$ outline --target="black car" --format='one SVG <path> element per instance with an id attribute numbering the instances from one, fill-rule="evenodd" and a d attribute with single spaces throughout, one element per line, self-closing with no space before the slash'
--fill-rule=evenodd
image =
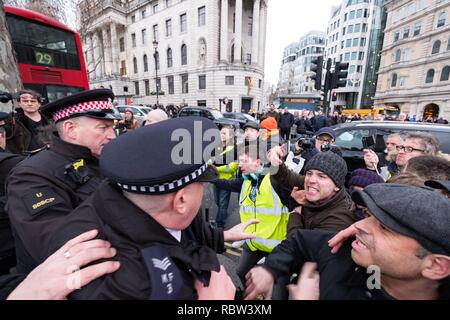
<path id="1" fill-rule="evenodd" d="M 222 114 L 225 118 L 232 119 L 233 119 L 240 123 L 240 128 L 242 129 L 245 124 L 249 122 L 257 122 L 257 120 L 253 117 L 246 113 L 232 112 L 227 112 Z"/>
<path id="2" fill-rule="evenodd" d="M 446 125 L 423 123 L 401 122 L 362 121 L 340 124 L 332 127 L 336 134 L 336 145 L 343 151 L 343 156 L 346 161 L 350 171 L 360 168 L 365 167 L 363 150 L 364 148 L 363 141 L 365 137 L 373 137 L 375 142 L 378 135 L 383 137 L 385 142 L 388 135 L 401 132 L 415 132 L 419 131 L 431 133 L 440 140 L 441 150 L 445 153 L 450 153 L 450 126 Z"/>
<path id="3" fill-rule="evenodd" d="M 225 125 L 233 126 L 238 129 L 240 125 L 238 121 L 230 119 L 224 117 L 222 113 L 217 110 L 215 110 L 199 107 L 183 107 L 178 114 L 178 117 L 196 116 L 203 117 L 207 118 L 214 121 L 219 128 Z"/>

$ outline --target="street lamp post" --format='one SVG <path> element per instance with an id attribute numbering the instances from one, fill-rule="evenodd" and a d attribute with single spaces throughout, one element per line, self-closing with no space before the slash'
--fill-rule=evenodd
<path id="1" fill-rule="evenodd" d="M 158 41 L 154 40 L 153 42 L 154 50 L 155 48 L 154 57 L 155 63 L 156 81 L 156 90 L 157 102 L 157 106 L 159 106 L 159 94 L 158 77 L 158 50 L 157 52 L 158 46 Z"/>

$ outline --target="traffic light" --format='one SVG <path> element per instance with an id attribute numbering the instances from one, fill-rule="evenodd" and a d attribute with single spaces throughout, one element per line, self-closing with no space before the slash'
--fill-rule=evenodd
<path id="1" fill-rule="evenodd" d="M 337 92 L 333 92 L 332 95 L 332 101 L 337 101 Z"/>
<path id="2" fill-rule="evenodd" d="M 335 69 L 334 73 L 332 78 L 331 89 L 337 89 L 335 88 L 345 87 L 347 83 L 347 79 L 348 73 L 349 63 L 346 63 L 336 62 Z"/>
<path id="3" fill-rule="evenodd" d="M 311 66 L 310 71 L 314 73 L 311 77 L 311 80 L 315 82 L 314 88 L 319 91 L 322 90 L 322 77 L 323 63 L 324 59 L 322 55 L 311 61 Z"/>

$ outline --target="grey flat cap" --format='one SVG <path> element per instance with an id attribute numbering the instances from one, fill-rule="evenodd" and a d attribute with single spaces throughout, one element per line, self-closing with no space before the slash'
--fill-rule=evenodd
<path id="1" fill-rule="evenodd" d="M 363 191 L 355 192 L 352 195 L 353 200 L 358 204 L 367 207 L 378 220 L 389 228 L 401 234 L 415 239 L 425 248 L 432 253 L 439 254 L 450 255 L 450 200 L 442 195 L 428 188 L 422 188 L 408 185 L 390 184 L 373 184 L 366 187 Z"/>

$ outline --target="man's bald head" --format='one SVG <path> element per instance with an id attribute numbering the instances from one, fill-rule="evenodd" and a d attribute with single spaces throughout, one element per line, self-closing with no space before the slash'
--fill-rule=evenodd
<path id="1" fill-rule="evenodd" d="M 145 120 L 145 125 L 149 125 L 153 124 L 166 120 L 168 120 L 168 115 L 163 110 L 159 109 L 156 109 L 151 111 L 146 115 Z"/>

